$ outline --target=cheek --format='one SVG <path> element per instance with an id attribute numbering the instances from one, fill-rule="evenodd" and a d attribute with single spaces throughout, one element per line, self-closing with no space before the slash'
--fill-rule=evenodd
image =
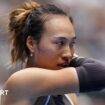
<path id="1" fill-rule="evenodd" d="M 38 59 L 46 61 L 49 61 L 56 60 L 58 55 L 56 51 L 56 50 L 50 48 L 46 48 L 42 47 L 44 48 L 39 48 L 38 50 L 38 54 L 37 52 Z"/>
<path id="2" fill-rule="evenodd" d="M 73 50 L 72 51 L 74 55 L 75 52 L 75 46 L 73 46 Z"/>
<path id="3" fill-rule="evenodd" d="M 74 53 L 75 51 L 75 46 L 74 45 L 70 47 L 71 51 L 71 53 Z"/>
<path id="4" fill-rule="evenodd" d="M 71 53 L 74 54 L 74 46 L 71 50 Z"/>

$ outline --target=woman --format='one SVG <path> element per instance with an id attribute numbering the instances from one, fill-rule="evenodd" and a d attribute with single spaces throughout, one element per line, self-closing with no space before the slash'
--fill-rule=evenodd
<path id="1" fill-rule="evenodd" d="M 105 80 L 105 76 L 100 76 L 99 80 L 95 75 L 90 75 L 95 69 L 95 73 L 99 70 L 101 70 L 101 74 L 105 74 L 105 66 L 101 63 L 91 59 L 74 57 L 74 46 L 76 38 L 75 33 L 73 26 L 72 18 L 68 16 L 67 15 L 67 14 L 58 8 L 53 5 L 40 5 L 34 2 L 30 2 L 32 3 L 27 3 L 25 6 L 15 10 L 10 14 L 10 22 L 9 26 L 12 37 L 12 40 L 13 48 L 11 51 L 12 59 L 12 63 L 17 63 L 18 61 L 22 61 L 22 63 L 26 62 L 26 67 L 20 71 L 17 72 L 12 75 L 7 81 L 5 85 L 5 89 L 9 90 L 8 95 L 2 97 L 2 105 L 73 105 L 72 100 L 71 102 L 69 98 L 68 100 L 68 95 L 63 95 L 65 94 L 75 92 L 82 92 L 96 90 L 101 89 L 105 87 L 105 83 L 101 83 L 97 81 Z M 45 96 L 43 97 L 40 96 Z"/>

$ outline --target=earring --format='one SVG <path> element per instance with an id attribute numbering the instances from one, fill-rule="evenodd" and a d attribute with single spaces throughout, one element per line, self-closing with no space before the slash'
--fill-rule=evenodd
<path id="1" fill-rule="evenodd" d="M 32 58 L 33 54 L 33 53 L 31 53 L 30 55 Z"/>

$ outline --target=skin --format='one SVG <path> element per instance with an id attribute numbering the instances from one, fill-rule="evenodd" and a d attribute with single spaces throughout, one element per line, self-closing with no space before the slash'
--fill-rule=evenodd
<path id="1" fill-rule="evenodd" d="M 73 92 L 77 92 L 79 88 L 79 84 L 77 74 L 75 68 L 69 67 L 66 68 L 62 66 L 58 66 L 58 64 L 62 64 L 66 63 L 66 64 L 72 60 L 74 53 L 74 49 L 75 33 L 72 25 L 68 17 L 64 16 L 56 15 L 58 16 L 53 15 L 55 16 L 51 16 L 45 23 L 44 26 L 45 30 L 38 45 L 36 42 L 32 37 L 28 36 L 26 43 L 27 46 L 31 54 L 32 52 L 33 56 L 29 56 L 26 67 L 28 67 L 26 69 L 19 71 L 15 73 L 9 78 L 5 84 L 5 89 L 9 90 L 9 94 L 7 96 L 3 96 L 2 98 L 3 102 L 3 105 L 33 105 L 34 101 L 40 96 L 43 96 L 51 94 L 53 95 L 60 94 L 65 94 Z M 73 103 L 77 103 L 76 101 Z M 75 98 L 72 99 L 76 100 Z"/>

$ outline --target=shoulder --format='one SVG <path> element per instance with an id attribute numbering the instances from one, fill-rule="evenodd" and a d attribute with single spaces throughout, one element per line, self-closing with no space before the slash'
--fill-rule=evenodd
<path id="1" fill-rule="evenodd" d="M 55 77 L 50 75 L 54 75 L 53 74 L 52 70 L 43 70 L 39 68 L 27 68 L 22 70 L 21 70 L 17 72 L 16 72 L 9 77 L 9 78 L 5 83 L 5 84 L 4 88 L 10 91 L 12 95 L 13 94 L 17 94 L 17 96 L 23 95 L 23 93 L 25 98 L 25 94 L 27 96 L 34 96 L 32 95 L 36 96 L 34 95 L 38 96 L 40 94 L 38 93 L 41 89 L 42 88 L 38 88 L 42 86 L 43 88 L 43 84 L 41 84 L 45 82 L 44 81 L 48 82 L 52 82 L 50 81 L 52 76 L 53 77 Z"/>
<path id="2" fill-rule="evenodd" d="M 16 93 L 18 97 L 19 93 L 24 93 L 21 91 L 25 90 L 25 86 L 23 85 L 25 85 L 25 81 L 26 75 L 22 75 L 24 74 L 23 71 L 19 71 L 17 72 L 16 72 L 10 76 L 6 82 L 5 81 L 4 89 L 8 90 L 9 91 L 9 95 L 13 96 L 13 98 L 15 94 L 16 96 Z M 27 90 L 27 92 L 28 92 L 28 91 Z"/>

